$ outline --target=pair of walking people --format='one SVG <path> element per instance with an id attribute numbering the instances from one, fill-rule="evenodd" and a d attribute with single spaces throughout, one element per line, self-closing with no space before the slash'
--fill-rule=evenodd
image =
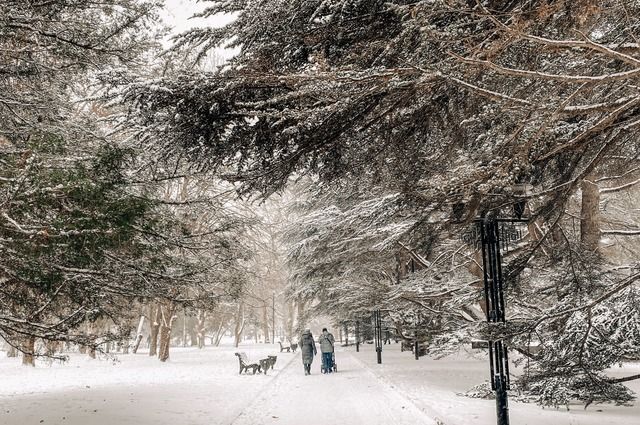
<path id="1" fill-rule="evenodd" d="M 332 334 L 328 332 L 327 328 L 323 328 L 322 333 L 318 341 L 319 342 L 322 355 L 322 369 L 323 373 L 331 373 L 334 365 L 334 346 L 335 340 Z M 299 342 L 299 346 L 301 350 L 303 366 L 304 364 L 305 375 L 309 375 L 311 372 L 311 366 L 313 359 L 317 354 L 317 350 L 315 342 L 310 330 L 311 329 L 306 329 L 303 333 Z"/>

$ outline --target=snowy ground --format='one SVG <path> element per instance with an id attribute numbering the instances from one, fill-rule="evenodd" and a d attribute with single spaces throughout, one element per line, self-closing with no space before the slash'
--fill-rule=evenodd
<path id="1" fill-rule="evenodd" d="M 40 365 L 34 369 L 21 367 L 15 359 L 0 359 L 0 425 L 57 424 L 73 425 L 154 424 L 160 425 L 215 424 L 229 424 L 261 390 L 294 358 L 295 354 L 279 353 L 275 370 L 267 375 L 238 375 L 238 361 L 233 347 L 207 348 L 201 351 L 196 348 L 172 348 L 171 360 L 164 364 L 144 354 L 120 356 L 120 362 L 95 360 L 73 355 L 67 364 Z M 256 345 L 239 348 L 257 358 L 279 351 L 274 346 Z"/>
<path id="2" fill-rule="evenodd" d="M 193 425 L 323 424 L 431 424 L 462 425 L 495 424 L 495 405 L 493 401 L 471 399 L 454 394 L 486 380 L 486 363 L 483 358 L 473 359 L 463 356 L 436 361 L 424 358 L 417 361 L 408 353 L 400 353 L 398 344 L 384 347 L 383 365 L 377 365 L 372 345 L 363 345 L 361 353 L 355 353 L 353 346 L 337 352 L 338 374 L 320 375 L 318 361 L 314 362 L 312 376 L 304 376 L 299 354 L 278 353 L 276 368 L 267 375 L 237 375 L 238 364 L 234 347 L 207 348 L 203 350 L 174 348 L 170 362 L 163 364 L 143 354 L 121 356 L 119 362 L 92 360 L 74 354 L 67 364 L 40 365 L 35 368 L 23 368 L 16 359 L 0 358 L 0 425 L 56 424 L 73 425 L 150 424 Z M 511 402 L 510 409 L 512 424 L 582 425 L 637 424 L 640 417 L 640 407 L 590 406 L 587 411 L 576 405 L 570 411 L 540 408 L 535 405 Z M 240 349 L 257 358 L 279 351 L 274 345 L 244 345 Z M 633 382 L 629 386 L 640 393 L 640 384 Z M 628 374 L 639 365 L 630 365 L 623 373 Z"/>
<path id="3" fill-rule="evenodd" d="M 361 363 L 374 372 L 380 380 L 390 385 L 429 415 L 440 420 L 445 425 L 495 424 L 496 420 L 495 401 L 469 398 L 455 395 L 466 391 L 473 386 L 488 380 L 488 361 L 486 355 L 475 352 L 465 353 L 436 361 L 425 357 L 415 360 L 411 352 L 400 352 L 399 343 L 383 347 L 383 364 L 377 365 L 373 345 L 361 345 L 361 353 L 353 353 Z M 580 405 L 570 406 L 570 410 L 543 408 L 530 403 L 509 402 L 510 416 L 511 423 L 521 425 L 636 425 L 640 423 L 640 400 L 632 407 L 608 405 L 592 405 L 586 410 Z M 640 364 L 627 364 L 624 368 L 610 371 L 612 376 L 625 376 L 640 373 Z M 634 381 L 627 383 L 631 389 L 640 395 L 640 381 Z M 349 347 L 349 351 L 354 352 L 355 348 Z M 512 371 L 518 370 L 512 366 Z"/>

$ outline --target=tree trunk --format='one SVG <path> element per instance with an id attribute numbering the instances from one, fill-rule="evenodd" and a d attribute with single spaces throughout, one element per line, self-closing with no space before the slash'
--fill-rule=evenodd
<path id="1" fill-rule="evenodd" d="M 96 348 L 94 344 L 92 342 L 92 345 L 88 346 L 87 347 L 87 352 L 88 356 L 92 359 L 96 359 Z M 90 337 L 94 337 L 94 331 L 96 326 L 95 322 L 89 322 L 88 325 L 88 332 L 87 332 Z"/>
<path id="2" fill-rule="evenodd" d="M 216 347 L 220 345 L 219 344 L 223 334 L 224 324 L 224 319 L 221 319 L 214 338 L 212 338 L 212 342 Z"/>
<path id="3" fill-rule="evenodd" d="M 161 309 L 159 305 L 154 307 L 153 304 L 150 308 L 150 337 L 149 352 L 149 356 L 154 356 L 158 354 L 158 337 L 160 325 L 160 319 Z"/>
<path id="4" fill-rule="evenodd" d="M 46 354 L 50 356 L 53 356 L 56 352 L 60 351 L 60 343 L 56 341 L 46 341 L 45 344 L 46 350 Z"/>
<path id="5" fill-rule="evenodd" d="M 199 309 L 197 316 L 197 344 L 199 349 L 204 348 L 205 344 L 205 336 L 206 328 L 205 324 L 206 320 L 206 313 L 203 309 Z"/>
<path id="6" fill-rule="evenodd" d="M 597 251 L 598 249 L 601 233 L 600 228 L 599 209 L 600 195 L 598 185 L 586 179 L 582 181 L 581 188 L 582 192 L 581 221 L 580 233 L 581 235 L 581 241 L 586 248 L 593 251 Z"/>
<path id="7" fill-rule="evenodd" d="M 244 305 L 241 300 L 238 305 L 238 308 L 235 320 L 234 337 L 234 346 L 238 348 L 244 327 Z"/>
<path id="8" fill-rule="evenodd" d="M 287 318 L 286 327 L 285 334 L 286 332 L 286 337 L 289 341 L 293 341 L 294 340 L 293 336 L 294 330 L 295 313 L 295 309 L 293 303 L 287 303 Z"/>
<path id="9" fill-rule="evenodd" d="M 262 326 L 263 330 L 262 330 L 265 336 L 264 341 L 266 343 L 270 343 L 269 332 L 269 319 L 268 310 L 266 302 L 263 302 L 262 309 Z"/>
<path id="10" fill-rule="evenodd" d="M 14 358 L 18 356 L 18 350 L 11 344 L 10 343 L 8 349 L 7 353 L 7 357 Z"/>
<path id="11" fill-rule="evenodd" d="M 145 316 L 141 314 L 136 334 L 136 339 L 134 343 L 132 351 L 134 355 L 135 354 L 136 354 L 141 342 L 143 338 L 143 328 Z"/>
<path id="12" fill-rule="evenodd" d="M 295 326 L 296 333 L 297 335 L 301 335 L 304 330 L 305 323 L 306 319 L 305 314 L 305 304 L 306 304 L 304 300 L 298 300 L 297 303 L 296 328 Z"/>
<path id="13" fill-rule="evenodd" d="M 164 308 L 160 307 L 161 315 L 161 323 L 159 333 L 159 340 L 160 340 L 158 356 L 160 361 L 164 362 L 169 359 L 169 351 L 171 343 L 171 334 L 172 326 L 177 317 L 175 314 L 176 306 L 172 301 L 166 309 L 166 315 Z"/>
<path id="14" fill-rule="evenodd" d="M 190 342 L 190 346 L 194 347 L 198 345 L 198 328 L 197 317 L 196 319 L 193 323 L 192 322 L 188 328 Z"/>
<path id="15" fill-rule="evenodd" d="M 344 333 L 345 345 L 349 346 L 349 332 L 347 323 L 345 323 L 344 326 Z"/>
<path id="16" fill-rule="evenodd" d="M 35 366 L 35 337 L 31 336 L 28 336 L 23 338 L 21 349 L 23 353 L 22 364 L 26 366 Z"/>

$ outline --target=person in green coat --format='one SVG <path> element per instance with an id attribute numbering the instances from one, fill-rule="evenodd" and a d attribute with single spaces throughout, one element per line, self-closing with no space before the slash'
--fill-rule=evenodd
<path id="1" fill-rule="evenodd" d="M 313 361 L 314 356 L 317 355 L 317 350 L 315 342 L 310 330 L 311 329 L 306 329 L 303 333 L 299 342 L 299 346 L 301 350 L 302 358 L 303 366 L 304 364 L 305 375 L 310 375 L 311 371 L 311 365 Z"/>

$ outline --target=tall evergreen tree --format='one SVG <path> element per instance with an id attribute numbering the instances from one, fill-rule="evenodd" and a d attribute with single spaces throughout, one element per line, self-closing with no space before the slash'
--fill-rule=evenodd
<path id="1" fill-rule="evenodd" d="M 357 246 L 351 234 L 369 233 L 367 240 L 376 243 L 366 222 L 356 220 L 352 229 L 342 221 L 357 217 L 369 206 L 382 205 L 376 226 L 413 223 L 392 237 L 413 251 L 417 249 L 429 264 L 393 294 L 432 307 L 432 302 L 462 309 L 481 300 L 476 252 L 456 238 L 473 218 L 496 214 L 511 215 L 513 205 L 525 200 L 531 220 L 525 236 L 505 260 L 511 324 L 508 337 L 512 346 L 532 361 L 523 382 L 546 404 L 560 404 L 570 400 L 627 402 L 632 395 L 620 382 L 606 377 L 605 368 L 640 351 L 636 336 L 640 323 L 635 296 L 640 275 L 628 262 L 619 266 L 600 248 L 599 181 L 608 189 L 636 187 L 638 154 L 640 49 L 636 41 L 640 5 L 636 2 L 460 1 L 357 1 L 255 1 L 213 1 L 204 16 L 233 12 L 238 18 L 225 28 L 193 29 L 178 38 L 175 49 L 195 50 L 200 56 L 216 46 L 240 47 L 240 53 L 226 66 L 213 73 L 180 73 L 150 82 L 137 82 L 124 88 L 123 98 L 131 107 L 131 118 L 145 128 L 139 137 L 168 153 L 178 153 L 241 184 L 242 189 L 267 195 L 282 188 L 292 176 L 311 174 L 324 188 L 350 186 L 357 201 L 342 203 L 319 220 L 321 236 L 309 239 L 319 246 Z M 479 323 L 452 310 L 440 336 L 462 341 L 479 332 Z M 624 323 L 628 337 L 609 335 L 605 324 Z M 533 355 L 527 348 L 532 337 L 542 350 Z M 400 207 L 404 213 L 385 217 L 382 212 Z M 557 348 L 578 342 L 577 349 L 560 352 Z M 394 195 L 394 205 L 376 202 Z M 579 228 L 571 227 L 574 215 L 579 216 Z M 302 273 L 314 274 L 314 267 L 306 267 Z M 297 229 L 304 242 L 306 229 Z M 343 268 L 330 276 L 338 280 Z M 343 261 L 338 254 L 327 261 Z M 443 281 L 450 290 L 442 292 Z"/>

